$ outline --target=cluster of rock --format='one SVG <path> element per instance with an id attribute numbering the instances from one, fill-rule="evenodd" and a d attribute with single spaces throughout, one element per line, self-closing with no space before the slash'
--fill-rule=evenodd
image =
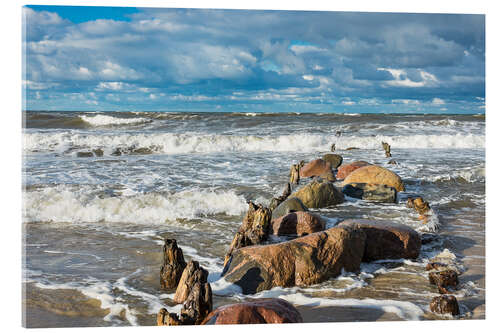
<path id="1" fill-rule="evenodd" d="M 160 273 L 160 284 L 163 289 L 176 290 L 173 301 L 182 305 L 180 315 L 168 312 L 166 308 L 161 308 L 157 315 L 157 326 L 201 325 L 224 324 L 239 324 L 244 323 L 248 324 L 261 323 L 299 323 L 303 321 L 299 312 L 289 302 L 279 299 L 265 299 L 223 306 L 213 311 L 213 303 L 211 285 L 207 282 L 208 272 L 195 261 L 190 261 L 186 264 L 184 260 L 182 250 L 178 247 L 175 239 L 166 239 L 163 249 L 164 258 Z"/>
<path id="2" fill-rule="evenodd" d="M 169 313 L 166 308 L 162 308 L 157 315 L 157 326 L 192 325 L 200 324 L 212 310 L 212 292 L 210 284 L 207 281 L 208 273 L 205 269 L 201 267 L 197 261 L 190 261 L 186 264 L 184 260 L 182 250 L 178 247 L 175 239 L 166 239 L 163 248 L 163 252 L 164 258 L 160 273 L 160 284 L 163 289 L 176 289 L 173 301 L 183 305 L 181 311 L 180 316 L 174 313 Z"/>
<path id="3" fill-rule="evenodd" d="M 384 259 L 416 259 L 419 255 L 422 242 L 421 235 L 408 226 L 389 221 L 355 220 L 345 220 L 326 230 L 324 218 L 308 210 L 334 206 L 344 202 L 344 195 L 367 201 L 397 203 L 397 192 L 406 191 L 402 179 L 395 173 L 383 167 L 363 161 L 357 161 L 344 165 L 342 156 L 335 154 L 327 154 L 320 158 L 306 163 L 302 161 L 291 166 L 289 182 L 280 196 L 271 199 L 269 207 L 251 202 L 244 218 L 230 245 L 224 260 L 222 275 L 226 280 L 239 286 L 244 294 L 251 294 L 276 287 L 308 286 L 322 282 L 340 275 L 342 271 L 359 272 L 361 263 Z M 160 274 L 162 288 L 176 288 L 174 301 L 183 305 L 180 315 L 170 313 L 163 308 L 157 316 L 158 325 L 261 323 L 303 322 L 301 316 L 292 305 L 280 299 L 270 299 L 227 305 L 212 311 L 212 297 L 210 285 L 207 281 L 207 272 L 194 261 L 185 264 L 181 249 L 177 248 L 175 240 L 166 240 L 164 248 L 164 262 Z M 444 269 L 436 262 L 430 266 L 429 279 L 444 296 L 432 300 L 431 311 L 456 314 L 459 308 L 453 305 L 454 296 L 448 295 L 448 288 L 456 286 L 458 282 L 456 274 Z M 424 216 L 430 206 L 421 198 L 409 198 L 408 205 Z M 269 235 L 288 236 L 287 241 L 271 242 Z M 390 145 L 383 143 L 386 156 L 390 157 Z M 306 177 L 311 179 L 308 183 L 299 185 Z"/>
<path id="4" fill-rule="evenodd" d="M 421 243 L 420 235 L 409 227 L 388 221 L 348 220 L 326 230 L 324 221 L 320 216 L 310 213 L 309 209 L 329 207 L 345 202 L 344 195 L 351 195 L 362 199 L 383 202 L 395 202 L 397 191 L 404 191 L 404 185 L 400 177 L 387 169 L 361 161 L 355 162 L 347 167 L 341 167 L 343 160 L 341 156 L 336 154 L 326 154 L 322 158 L 292 165 L 287 189 L 306 178 L 311 178 L 310 182 L 301 186 L 296 186 L 292 192 L 288 191 L 278 198 L 272 198 L 271 203 L 280 202 L 270 207 L 272 211 L 268 232 L 277 235 L 294 236 L 294 239 L 278 243 L 266 243 L 267 237 L 262 237 L 256 242 L 233 242 L 226 257 L 222 275 L 228 281 L 240 286 L 244 294 L 250 294 L 276 287 L 306 286 L 318 283 L 339 275 L 342 271 L 359 272 L 361 262 L 389 258 L 402 258 L 415 259 L 419 254 Z M 250 202 L 248 212 L 234 240 L 243 238 L 240 234 L 252 233 L 248 220 L 254 220 L 250 215 L 255 214 L 254 204 Z M 342 175 L 344 187 L 340 190 L 336 185 L 335 172 Z M 358 193 L 351 193 L 353 188 Z"/>
<path id="5" fill-rule="evenodd" d="M 430 307 L 431 311 L 440 314 L 460 315 L 460 311 L 457 299 L 452 293 L 456 290 L 459 284 L 459 280 L 458 277 L 462 272 L 453 261 L 447 258 L 441 258 L 437 256 L 428 263 L 426 267 L 426 271 L 429 271 L 428 276 L 430 283 L 436 286 L 441 295 L 435 297 L 431 300 Z"/>

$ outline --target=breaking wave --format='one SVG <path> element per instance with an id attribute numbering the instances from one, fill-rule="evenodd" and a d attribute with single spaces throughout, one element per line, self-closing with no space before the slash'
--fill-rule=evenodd
<path id="1" fill-rule="evenodd" d="M 187 190 L 171 194 L 149 193 L 123 196 L 119 195 L 113 196 L 98 195 L 90 186 L 81 186 L 79 191 L 67 185 L 58 185 L 25 192 L 23 220 L 27 222 L 70 222 L 74 223 L 97 222 L 120 222 L 154 224 L 165 223 L 165 221 L 175 221 L 179 219 L 188 219 L 219 214 L 234 215 L 240 215 L 248 208 L 244 197 L 231 191 Z"/>
<path id="2" fill-rule="evenodd" d="M 456 171 L 450 174 L 440 175 L 433 176 L 424 178 L 426 180 L 432 182 L 444 182 L 455 181 L 471 183 L 485 180 L 485 170 L 484 166 L 477 166 L 479 167 L 474 167 Z"/>
<path id="3" fill-rule="evenodd" d="M 302 151 L 306 152 L 323 151 L 329 151 L 332 143 L 336 143 L 336 149 L 341 150 L 350 147 L 359 147 L 365 149 L 380 149 L 380 142 L 384 141 L 390 144 L 392 148 L 410 148 L 414 149 L 427 148 L 441 148 L 472 149 L 485 147 L 485 136 L 470 134 L 436 135 L 385 136 L 381 135 L 360 137 L 356 136 L 345 136 L 339 137 L 306 133 L 302 134 L 273 136 L 269 135 L 260 136 L 256 135 L 230 135 L 187 133 L 177 134 L 173 133 L 123 134 L 88 134 L 69 132 L 61 132 L 43 133 L 24 133 L 24 152 L 56 151 L 61 153 L 85 149 L 102 149 L 105 155 L 110 155 L 117 149 L 125 151 L 136 151 L 141 148 L 146 149 L 149 153 L 172 154 L 199 153 L 234 152 L 285 151 Z"/>
<path id="4" fill-rule="evenodd" d="M 151 119 L 143 118 L 119 118 L 111 116 L 104 115 L 100 115 L 90 116 L 83 115 L 79 117 L 85 122 L 93 126 L 101 126 L 124 125 L 131 125 L 147 123 L 152 121 Z"/>

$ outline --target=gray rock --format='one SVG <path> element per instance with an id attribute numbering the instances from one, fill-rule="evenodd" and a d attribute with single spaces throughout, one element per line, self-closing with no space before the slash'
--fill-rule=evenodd
<path id="1" fill-rule="evenodd" d="M 354 183 L 351 183 L 344 186 L 342 190 L 343 193 L 348 196 L 364 200 L 378 202 L 395 203 L 396 199 L 397 191 L 392 187 L 386 185 L 380 184 Z"/>
<path id="2" fill-rule="evenodd" d="M 329 162 L 332 168 L 336 169 L 342 164 L 343 158 L 341 155 L 335 154 L 326 154 L 321 158 L 327 162 Z"/>
<path id="3" fill-rule="evenodd" d="M 295 211 L 308 211 L 308 209 L 299 198 L 294 197 L 290 197 L 284 201 L 275 208 L 272 212 L 272 219 L 275 219 L 288 214 L 289 213 Z"/>

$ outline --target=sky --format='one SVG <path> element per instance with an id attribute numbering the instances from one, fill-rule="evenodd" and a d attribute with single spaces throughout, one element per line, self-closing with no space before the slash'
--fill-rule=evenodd
<path id="1" fill-rule="evenodd" d="M 23 110 L 96 111 L 193 111 L 399 113 L 485 113 L 485 15 L 333 12 L 185 9 L 109 7 L 28 6 L 23 8 Z"/>

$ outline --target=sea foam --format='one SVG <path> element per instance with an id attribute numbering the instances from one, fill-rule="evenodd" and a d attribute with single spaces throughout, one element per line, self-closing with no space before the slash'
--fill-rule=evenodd
<path id="1" fill-rule="evenodd" d="M 100 198 L 84 186 L 78 192 L 64 184 L 52 187 L 47 187 L 40 190 L 24 192 L 24 221 L 29 222 L 45 221 L 50 222 L 121 222 L 155 224 L 168 222 L 175 223 L 176 219 L 190 219 L 217 214 L 240 215 L 248 208 L 244 197 L 231 191 L 186 190 L 170 194 L 148 193 L 131 196 L 116 196 Z"/>
<path id="2" fill-rule="evenodd" d="M 100 126 L 123 125 L 128 125 L 145 123 L 153 121 L 151 119 L 143 118 L 119 118 L 111 116 L 104 115 L 100 115 L 90 116 L 83 115 L 79 117 L 87 123 L 93 126 Z"/>
<path id="3" fill-rule="evenodd" d="M 187 133 L 173 133 L 123 134 L 86 134 L 70 132 L 63 132 L 45 133 L 24 133 L 24 152 L 48 151 L 64 152 L 69 149 L 103 149 L 105 155 L 110 155 L 116 148 L 126 148 L 123 150 L 132 150 L 140 148 L 147 148 L 149 152 L 165 154 L 213 153 L 228 152 L 253 152 L 274 151 L 278 152 L 295 151 L 311 152 L 318 151 L 329 151 L 331 144 L 335 142 L 337 150 L 355 147 L 366 149 L 380 149 L 380 142 L 384 141 L 390 144 L 392 148 L 412 149 L 419 148 L 451 148 L 466 149 L 485 148 L 485 135 L 464 134 L 444 135 L 374 136 L 343 136 L 339 137 L 306 133 L 274 136 L 268 135 L 230 135 Z"/>

